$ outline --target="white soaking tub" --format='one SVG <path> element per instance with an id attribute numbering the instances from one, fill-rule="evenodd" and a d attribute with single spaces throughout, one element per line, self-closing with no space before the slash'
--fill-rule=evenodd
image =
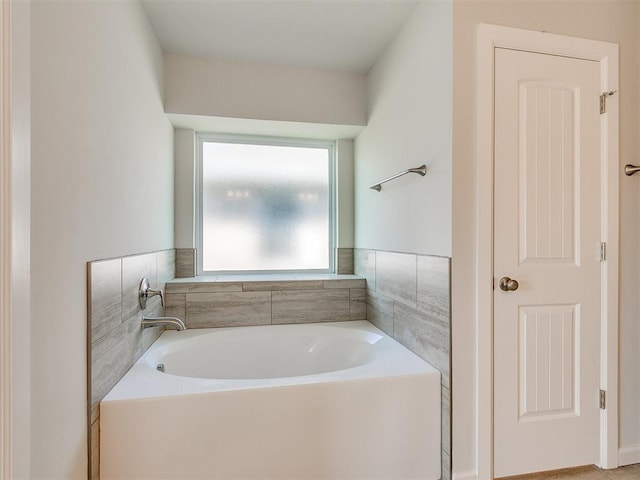
<path id="1" fill-rule="evenodd" d="M 165 332 L 100 403 L 101 479 L 419 479 L 440 479 L 440 372 L 364 320 L 348 322 L 190 330 Z M 156 369 L 163 363 L 165 372 Z"/>

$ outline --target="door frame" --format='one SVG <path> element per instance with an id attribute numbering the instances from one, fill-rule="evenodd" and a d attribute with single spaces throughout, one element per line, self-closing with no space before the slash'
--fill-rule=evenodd
<path id="1" fill-rule="evenodd" d="M 0 145 L 0 363 L 0 478 L 7 479 L 11 478 L 12 466 L 12 344 L 12 288 L 11 284 L 12 246 L 12 154 L 11 139 L 12 135 L 11 96 L 11 1 L 0 1 Z"/>
<path id="2" fill-rule="evenodd" d="M 479 480 L 493 479 L 493 236 L 494 142 L 494 48 L 504 48 L 590 60 L 599 62 L 601 74 L 601 92 L 618 90 L 618 44 L 479 23 L 477 32 L 476 125 L 476 172 L 477 176 L 476 209 L 476 322 L 477 342 L 476 346 L 477 376 L 476 428 L 477 470 Z M 607 260 L 601 263 L 602 295 L 600 381 L 600 388 L 607 392 L 607 408 L 600 411 L 600 456 L 598 465 L 603 468 L 614 468 L 618 466 L 618 282 L 619 260 L 619 159 L 618 154 L 619 120 L 618 93 L 607 99 L 607 112 L 601 115 L 602 222 L 601 227 L 602 240 L 607 246 Z"/>

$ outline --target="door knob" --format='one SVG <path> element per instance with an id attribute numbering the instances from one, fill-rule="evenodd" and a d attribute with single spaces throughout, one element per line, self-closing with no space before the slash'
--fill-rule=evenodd
<path id="1" fill-rule="evenodd" d="M 519 283 L 514 279 L 512 279 L 508 277 L 502 277 L 499 282 L 499 286 L 502 291 L 514 291 L 518 289 L 519 285 Z"/>

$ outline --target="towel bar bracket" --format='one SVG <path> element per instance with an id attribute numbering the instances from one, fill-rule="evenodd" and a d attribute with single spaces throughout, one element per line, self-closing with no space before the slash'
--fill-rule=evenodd
<path id="1" fill-rule="evenodd" d="M 626 164 L 624 170 L 625 175 L 629 176 L 633 175 L 638 172 L 640 172 L 640 166 L 633 165 L 631 164 Z"/>

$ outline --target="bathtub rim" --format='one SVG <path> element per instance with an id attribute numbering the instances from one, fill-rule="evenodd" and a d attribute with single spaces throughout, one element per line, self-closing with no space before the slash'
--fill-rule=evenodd
<path id="1" fill-rule="evenodd" d="M 185 332 L 165 331 L 137 361 L 124 376 L 103 399 L 101 403 L 155 399 L 166 397 L 224 392 L 251 389 L 285 387 L 334 382 L 355 381 L 388 377 L 418 375 L 441 376 L 438 370 L 366 320 L 353 321 L 238 327 L 227 327 L 189 330 Z M 195 337 L 218 331 L 236 331 L 241 332 L 247 329 L 280 328 L 284 330 L 306 328 L 317 328 L 336 327 L 358 330 L 382 336 L 375 345 L 376 351 L 375 357 L 371 362 L 350 368 L 309 375 L 260 379 L 206 379 L 194 377 L 185 377 L 158 372 L 150 358 L 153 358 L 156 349 L 185 333 L 189 336 Z"/>

